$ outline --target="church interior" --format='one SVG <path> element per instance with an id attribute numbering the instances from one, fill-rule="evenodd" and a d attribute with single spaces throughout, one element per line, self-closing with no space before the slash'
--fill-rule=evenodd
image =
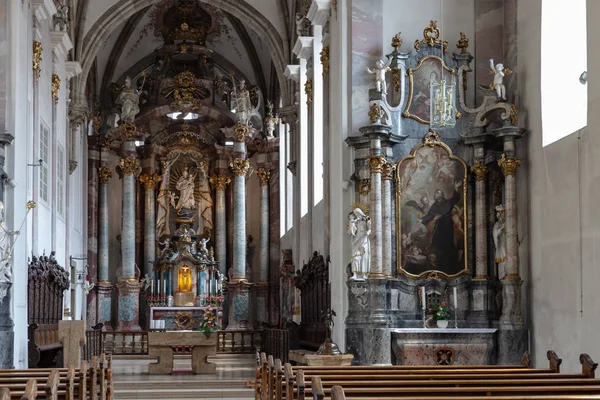
<path id="1" fill-rule="evenodd" d="M 7 398 L 203 398 L 317 399 L 426 398 L 600 398 L 600 380 L 595 381 L 596 333 L 600 316 L 596 243 L 600 240 L 600 218 L 594 196 L 600 174 L 594 153 L 600 141 L 590 130 L 600 113 L 600 83 L 593 72 L 600 63 L 599 2 L 584 0 L 133 0 L 0 0 L 0 398 Z"/>

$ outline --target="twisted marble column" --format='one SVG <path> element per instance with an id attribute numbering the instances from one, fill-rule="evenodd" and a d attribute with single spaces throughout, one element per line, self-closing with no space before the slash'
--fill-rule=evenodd
<path id="1" fill-rule="evenodd" d="M 382 271 L 385 276 L 391 278 L 393 277 L 392 264 L 392 190 L 392 182 L 396 165 L 387 162 L 382 168 L 383 189 L 382 198 L 382 208 L 383 212 L 382 221 Z"/>
<path id="2" fill-rule="evenodd" d="M 140 181 L 144 184 L 145 192 L 145 209 L 144 232 L 144 263 L 143 274 L 145 275 L 152 276 L 154 263 L 156 255 L 156 223 L 155 208 L 156 204 L 155 193 L 156 184 L 162 179 L 158 174 L 150 172 L 140 176 Z"/>
<path id="3" fill-rule="evenodd" d="M 219 272 L 225 276 L 227 272 L 227 263 L 226 222 L 225 189 L 228 184 L 231 183 L 231 177 L 220 175 L 215 175 L 210 178 L 210 184 L 214 187 L 216 192 L 215 211 L 216 218 L 215 225 L 215 233 L 216 257 L 219 267 Z"/>

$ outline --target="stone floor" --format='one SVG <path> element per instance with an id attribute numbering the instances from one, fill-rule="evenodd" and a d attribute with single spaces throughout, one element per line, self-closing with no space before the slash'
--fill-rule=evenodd
<path id="1" fill-rule="evenodd" d="M 189 356 L 175 356 L 174 375 L 148 375 L 148 364 L 155 361 L 151 358 L 142 356 L 133 357 L 117 356 L 113 357 L 113 377 L 116 400 L 127 399 L 188 399 L 192 398 L 203 399 L 245 399 L 254 397 L 254 391 L 247 386 L 248 381 L 255 378 L 256 371 L 254 356 L 246 355 L 220 355 L 214 358 L 209 357 L 209 362 L 217 363 L 217 373 L 209 375 L 192 375 L 191 370 L 191 360 Z"/>

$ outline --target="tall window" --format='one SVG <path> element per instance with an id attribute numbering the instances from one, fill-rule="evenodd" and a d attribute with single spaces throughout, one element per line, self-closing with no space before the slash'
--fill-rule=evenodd
<path id="1" fill-rule="evenodd" d="M 562 2 L 554 0 L 542 0 L 541 80 L 543 145 L 548 145 L 586 126 L 587 122 L 587 84 L 580 83 L 580 75 L 587 70 L 587 49 L 586 0 L 571 0 L 567 2 Z M 556 49 L 569 49 L 568 59 L 563 62 L 559 62 Z"/>
<path id="2" fill-rule="evenodd" d="M 65 151 L 63 147 L 59 144 L 57 155 L 57 180 L 56 207 L 58 215 L 64 217 L 65 215 Z"/>
<path id="3" fill-rule="evenodd" d="M 41 122 L 40 129 L 40 156 L 41 162 L 39 178 L 39 195 L 41 200 L 48 202 L 48 175 L 49 153 L 49 129 Z"/>

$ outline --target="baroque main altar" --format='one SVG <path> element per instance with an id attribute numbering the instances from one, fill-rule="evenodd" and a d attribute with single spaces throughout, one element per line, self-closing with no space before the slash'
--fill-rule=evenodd
<path id="1" fill-rule="evenodd" d="M 375 85 L 369 92 L 371 124 L 361 128 L 362 136 L 348 137 L 347 144 L 355 149 L 355 177 L 356 199 L 348 218 L 348 231 L 352 244 L 347 284 L 349 309 L 346 319 L 346 347 L 358 364 L 444 365 L 449 364 L 520 364 L 524 351 L 528 350 L 528 333 L 521 312 L 521 284 L 517 236 L 516 175 L 520 161 L 517 157 L 517 141 L 525 133 L 518 125 L 518 111 L 505 87 L 512 70 L 490 59 L 490 78 L 475 88 L 468 88 L 467 79 L 473 57 L 468 51 L 468 39 L 462 32 L 455 52 L 451 52 L 434 20 L 414 43 L 414 52 L 400 52 L 402 41 L 399 33 L 392 40 L 393 51 L 367 71 L 374 75 Z M 481 94 L 482 103 L 472 107 L 475 91 Z"/>

